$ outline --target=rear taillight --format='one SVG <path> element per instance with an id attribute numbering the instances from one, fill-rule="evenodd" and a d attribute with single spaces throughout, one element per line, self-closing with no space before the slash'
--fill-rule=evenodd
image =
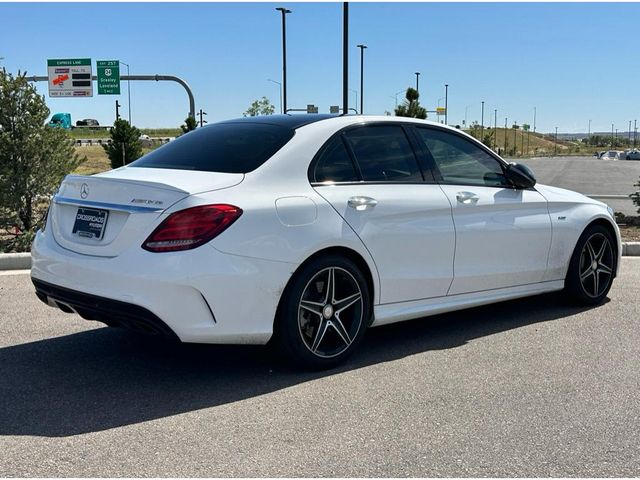
<path id="1" fill-rule="evenodd" d="M 216 204 L 193 207 L 173 213 L 158 226 L 142 245 L 143 249 L 153 252 L 165 252 L 186 250 L 195 248 L 209 241 L 221 233 L 240 217 L 242 210 L 235 206 L 224 204 Z"/>

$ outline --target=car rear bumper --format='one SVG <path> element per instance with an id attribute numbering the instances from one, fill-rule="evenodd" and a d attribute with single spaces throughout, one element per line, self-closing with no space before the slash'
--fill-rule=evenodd
<path id="1" fill-rule="evenodd" d="M 76 313 L 86 320 L 95 320 L 114 327 L 121 327 L 148 334 L 164 336 L 179 340 L 175 333 L 160 319 L 150 311 L 140 306 L 64 288 L 32 278 L 37 297 L 47 305 L 57 307 L 68 313 Z"/>
<path id="2" fill-rule="evenodd" d="M 32 247 L 32 276 L 38 296 L 47 303 L 67 311 L 74 311 L 87 319 L 100 321 L 107 324 L 174 336 L 184 342 L 207 343 L 265 344 L 272 334 L 275 315 L 280 296 L 296 265 L 226 254 L 208 245 L 184 252 L 166 253 L 149 253 L 136 246 L 115 257 L 98 257 L 75 253 L 58 245 L 50 232 L 38 232 Z"/>

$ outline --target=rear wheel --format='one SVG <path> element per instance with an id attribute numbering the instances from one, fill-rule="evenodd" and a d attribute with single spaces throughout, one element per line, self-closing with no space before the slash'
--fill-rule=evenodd
<path id="1" fill-rule="evenodd" d="M 330 368 L 344 361 L 355 349 L 360 342 L 368 325 L 371 314 L 370 295 L 365 277 L 355 264 L 346 258 L 333 255 L 312 260 L 296 273 L 285 293 L 280 306 L 274 332 L 276 343 L 284 354 L 298 366 L 315 369 Z"/>
<path id="2" fill-rule="evenodd" d="M 616 257 L 613 238 L 607 229 L 598 224 L 587 229 L 581 236 L 577 244 L 572 257 L 567 275 L 565 289 L 574 299 L 583 304 L 592 305 L 600 303 L 605 298 L 611 287 L 616 266 Z"/>

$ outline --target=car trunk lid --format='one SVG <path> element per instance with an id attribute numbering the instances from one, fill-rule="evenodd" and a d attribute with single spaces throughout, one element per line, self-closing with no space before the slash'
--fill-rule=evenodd
<path id="1" fill-rule="evenodd" d="M 50 217 L 51 227 L 55 239 L 63 247 L 82 254 L 111 257 L 119 255 L 124 249 L 135 243 L 142 244 L 160 215 L 169 207 L 190 195 L 232 187 L 242 182 L 244 175 L 225 173 L 130 167 L 123 168 L 93 176 L 67 175 L 53 199 Z"/>

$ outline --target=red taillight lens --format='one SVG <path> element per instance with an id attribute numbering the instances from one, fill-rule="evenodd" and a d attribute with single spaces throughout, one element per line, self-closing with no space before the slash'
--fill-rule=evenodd
<path id="1" fill-rule="evenodd" d="M 153 252 L 163 252 L 187 250 L 195 248 L 209 241 L 221 233 L 240 217 L 242 210 L 235 206 L 224 204 L 216 204 L 193 207 L 173 213 L 158 226 L 142 245 L 143 249 Z"/>

